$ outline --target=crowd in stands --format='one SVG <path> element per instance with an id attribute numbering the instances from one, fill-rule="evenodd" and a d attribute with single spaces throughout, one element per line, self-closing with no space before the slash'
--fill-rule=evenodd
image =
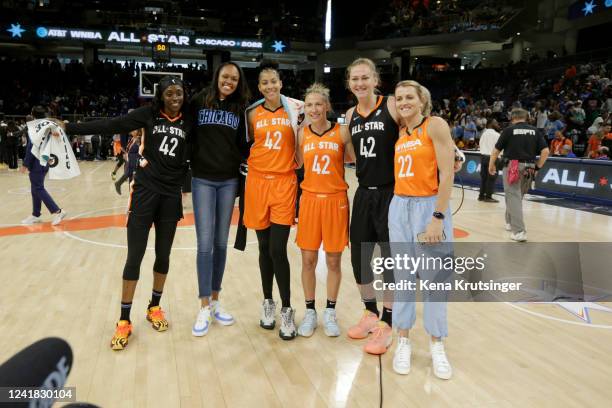
<path id="1" fill-rule="evenodd" d="M 207 86 L 210 80 L 209 73 L 202 64 L 191 64 L 187 66 L 167 64 L 155 67 L 149 66 L 141 68 L 135 61 L 120 63 L 108 60 L 98 61 L 88 67 L 77 61 L 62 64 L 56 59 L 37 58 L 23 59 L 0 57 L 0 69 L 8 80 L 0 90 L 0 167 L 17 168 L 12 165 L 13 145 L 18 158 L 23 158 L 26 139 L 24 135 L 25 117 L 35 105 L 47 106 L 52 116 L 71 121 L 86 120 L 103 117 L 111 117 L 126 114 L 129 110 L 147 103 L 148 99 L 138 97 L 140 69 L 150 71 L 181 72 L 189 94 L 193 94 Z M 90 135 L 82 137 L 74 137 L 72 143 L 78 160 L 104 160 L 111 156 L 112 135 Z M 300 95 L 313 80 L 313 74 L 283 70 L 284 92 L 288 95 Z M 251 89 L 258 95 L 256 84 L 258 70 L 246 68 L 244 71 Z"/>
<path id="2" fill-rule="evenodd" d="M 458 146 L 467 149 L 477 149 L 479 136 L 492 118 L 502 124 L 507 123 L 509 111 L 514 107 L 521 107 L 530 111 L 530 122 L 545 134 L 551 147 L 551 154 L 555 156 L 578 157 L 585 157 L 597 159 L 609 159 L 612 140 L 610 125 L 612 117 L 612 60 L 600 62 L 570 65 L 557 76 L 546 78 L 531 75 L 531 71 L 523 67 L 513 71 L 514 78 L 505 75 L 496 81 L 487 81 L 480 78 L 481 85 L 473 87 L 465 82 L 458 85 L 458 89 L 452 97 L 444 96 L 434 102 L 434 112 L 448 121 L 452 129 L 453 136 Z"/>
<path id="3" fill-rule="evenodd" d="M 567 65 L 557 70 L 540 72 L 527 63 L 495 69 L 440 73 L 415 78 L 430 88 L 434 103 L 433 114 L 444 117 L 448 122 L 457 145 L 464 149 L 477 149 L 480 135 L 493 118 L 503 127 L 507 124 L 509 111 L 519 105 L 531 113 L 531 123 L 546 134 L 553 155 L 599 159 L 609 158 L 612 141 L 610 126 L 612 119 L 612 62 L 609 58 L 601 61 Z M 7 116 L 0 121 L 0 161 L 10 168 L 14 166 L 12 159 L 14 150 L 21 158 L 25 140 L 19 132 L 24 126 L 24 117 L 34 105 L 41 104 L 49 107 L 53 115 L 68 120 L 86 120 L 92 117 L 104 117 L 125 114 L 130 109 L 148 102 L 138 97 L 139 66 L 134 61 L 121 64 L 111 61 L 99 61 L 87 68 L 82 63 L 74 61 L 62 65 L 57 59 L 12 59 L 0 57 L 0 68 L 8 79 L 0 91 L 0 111 Z M 94 160 L 113 156 L 109 153 L 113 135 L 93 135 L 74 140 L 75 151 L 79 148 L 78 158 Z M 158 70 L 182 72 L 188 89 L 192 94 L 208 84 L 208 73 L 201 64 L 186 66 L 161 66 Z M 314 72 L 283 70 L 283 94 L 299 98 L 314 79 Z M 336 89 L 332 87 L 332 97 L 338 115 L 345 111 L 348 99 L 341 78 Z M 382 72 L 381 94 L 392 94 L 394 82 L 389 75 Z M 258 95 L 256 86 L 257 70 L 246 68 L 245 74 L 254 96 Z"/>
<path id="4" fill-rule="evenodd" d="M 420 35 L 427 35 L 468 31 L 477 31 L 499 29 L 517 10 L 503 1 L 490 0 L 486 1 L 460 0 L 454 1 L 414 0 L 393 0 L 390 5 L 377 10 L 372 19 L 366 26 L 365 33 L 365 39 L 393 38 Z"/>
<path id="5" fill-rule="evenodd" d="M 142 68 L 134 60 L 121 63 L 109 60 L 98 61 L 88 67 L 77 60 L 62 64 L 56 59 L 37 58 L 23 59 L 0 57 L 0 70 L 7 79 L 5 86 L 0 87 L 0 112 L 12 115 L 27 115 L 33 106 L 39 104 L 49 107 L 53 115 L 67 119 L 74 117 L 105 117 L 125 114 L 130 109 L 147 102 L 138 95 L 140 69 L 148 71 L 181 72 L 188 93 L 192 94 L 207 86 L 210 80 L 209 73 L 203 64 L 191 64 L 187 66 L 167 64 Z M 284 93 L 291 95 L 299 95 L 313 81 L 312 70 L 309 75 L 299 71 L 283 70 Z M 244 68 L 245 74 L 252 90 L 256 96 L 257 69 Z"/>
<path id="6" fill-rule="evenodd" d="M 76 61 L 62 64 L 56 59 L 37 58 L 21 59 L 2 57 L 0 61 L 0 69 L 7 80 L 0 90 L 0 111 L 6 114 L 21 115 L 28 114 L 34 105 L 41 104 L 49 107 L 54 116 L 77 115 L 96 117 L 114 116 L 126 113 L 128 109 L 140 106 L 138 95 L 139 74 L 140 68 L 134 60 L 121 64 L 108 60 L 96 62 L 86 68 L 83 63 Z M 182 72 L 187 86 L 193 89 L 200 89 L 207 81 L 206 72 L 203 65 L 192 64 L 187 67 L 179 66 L 167 66 L 155 68 L 146 68 L 146 70 L 170 70 L 174 72 Z"/>

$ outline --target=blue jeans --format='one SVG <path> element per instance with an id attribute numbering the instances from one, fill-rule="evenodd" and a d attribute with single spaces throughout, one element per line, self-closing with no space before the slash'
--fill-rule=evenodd
<path id="1" fill-rule="evenodd" d="M 401 255 L 407 251 L 411 257 L 419 256 L 419 253 L 409 253 L 415 251 L 416 245 L 409 244 L 418 242 L 417 235 L 425 230 L 432 217 L 438 196 L 422 197 L 411 197 L 394 195 L 389 208 L 388 222 L 392 256 Z M 448 337 L 447 310 L 447 301 L 427 301 L 429 293 L 425 293 L 423 319 L 426 332 L 435 337 Z M 415 325 L 416 315 L 416 303 L 415 290 L 404 293 L 397 291 L 393 307 L 393 326 L 398 329 L 403 330 L 411 329 Z M 445 242 L 453 242 L 453 230 L 450 209 L 446 208 L 443 229 L 446 238 Z M 399 282 L 404 279 L 416 282 L 417 275 L 395 270 L 395 281 Z M 430 270 L 418 270 L 421 279 L 433 279 L 437 271 Z M 439 256 L 439 254 L 427 253 L 427 247 L 419 248 L 419 252 L 424 252 L 429 256 Z M 441 249 L 444 251 L 453 245 L 447 244 Z M 437 299 L 440 295 L 432 295 Z"/>
<path id="2" fill-rule="evenodd" d="M 217 292 L 221 290 L 221 286 L 226 260 L 229 229 L 238 187 L 238 178 L 221 181 L 212 181 L 205 179 L 192 177 L 192 196 L 197 239 L 197 268 L 199 292 L 199 298 L 210 297 L 213 291 Z"/>
<path id="3" fill-rule="evenodd" d="M 31 185 L 31 191 L 33 208 L 32 215 L 40 218 L 41 212 L 41 203 L 44 203 L 50 213 L 54 214 L 60 211 L 60 209 L 44 187 L 44 180 L 48 170 L 39 168 L 29 172 L 29 177 Z"/>

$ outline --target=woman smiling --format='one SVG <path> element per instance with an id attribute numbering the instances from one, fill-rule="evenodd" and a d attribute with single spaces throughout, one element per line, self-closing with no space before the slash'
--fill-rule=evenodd
<path id="1" fill-rule="evenodd" d="M 193 97 L 189 111 L 192 124 L 192 152 L 191 157 L 192 177 L 192 194 L 197 240 L 197 270 L 200 304 L 200 309 L 192 330 L 194 336 L 204 336 L 208 331 L 213 318 L 222 325 L 230 325 L 234 323 L 233 316 L 224 310 L 219 303 L 219 295 L 226 262 L 228 234 L 238 186 L 239 167 L 243 157 L 241 152 L 244 130 L 244 113 L 249 97 L 249 93 L 243 73 L 239 66 L 232 62 L 225 62 L 215 71 L 210 87 Z"/>

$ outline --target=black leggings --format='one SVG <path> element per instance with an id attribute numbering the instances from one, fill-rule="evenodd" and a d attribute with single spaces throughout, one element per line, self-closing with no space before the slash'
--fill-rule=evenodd
<path id="1" fill-rule="evenodd" d="M 360 186 L 356 191 L 353 201 L 350 228 L 350 239 L 351 261 L 356 282 L 360 285 L 368 285 L 373 282 L 374 276 L 371 266 L 372 258 L 376 243 L 380 248 L 382 257 L 390 257 L 388 218 L 389 207 L 393 196 L 393 185 L 371 189 Z M 385 268 L 383 275 L 384 283 L 394 282 L 393 269 Z"/>
<path id="2" fill-rule="evenodd" d="M 117 162 L 113 172 L 116 172 L 121 166 L 125 164 L 125 161 L 123 153 L 121 153 L 117 155 L 116 154 Z"/>
<path id="3" fill-rule="evenodd" d="M 123 273 L 123 280 L 139 280 L 140 266 L 146 250 L 149 232 L 151 228 L 151 224 L 141 223 L 131 219 L 127 228 L 128 253 L 126 262 Z M 171 250 L 177 226 L 177 221 L 154 221 L 155 229 L 155 261 L 153 271 L 162 274 L 167 274 L 169 269 L 169 262 Z"/>
<path id="4" fill-rule="evenodd" d="M 287 253 L 287 244 L 291 227 L 284 225 L 272 224 L 269 228 L 256 231 L 259 248 L 259 262 L 263 291 L 265 299 L 272 299 L 272 290 L 274 276 L 276 279 L 283 307 L 290 307 L 290 268 Z"/>

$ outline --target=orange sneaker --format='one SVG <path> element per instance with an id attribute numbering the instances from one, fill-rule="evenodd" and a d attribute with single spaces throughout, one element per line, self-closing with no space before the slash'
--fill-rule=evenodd
<path id="1" fill-rule="evenodd" d="M 368 335 L 376 325 L 379 320 L 377 315 L 365 309 L 359 323 L 349 328 L 347 333 L 350 338 L 355 339 L 362 339 L 367 337 Z"/>
<path id="2" fill-rule="evenodd" d="M 392 342 L 392 328 L 385 322 L 379 321 L 376 326 L 372 331 L 372 335 L 369 341 L 364 347 L 364 351 L 370 354 L 379 355 L 385 353 L 390 346 Z"/>
<path id="3" fill-rule="evenodd" d="M 111 341 L 111 350 L 122 350 L 126 347 L 128 343 L 128 339 L 131 334 L 132 330 L 132 326 L 130 322 L 126 320 L 121 320 L 117 323 L 115 333 Z"/>
<path id="4" fill-rule="evenodd" d="M 165 318 L 164 313 L 160 306 L 155 306 L 147 309 L 147 314 L 146 318 L 151 324 L 154 329 L 159 332 L 166 331 L 168 328 L 168 322 Z"/>

